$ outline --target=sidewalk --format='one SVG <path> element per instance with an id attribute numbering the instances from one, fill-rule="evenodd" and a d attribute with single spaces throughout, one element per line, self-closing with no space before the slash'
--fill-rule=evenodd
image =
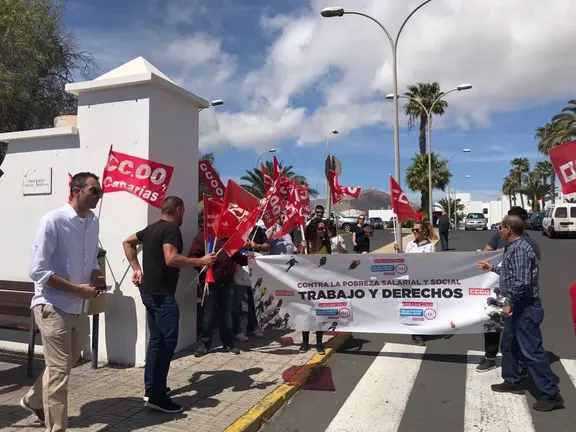
<path id="1" fill-rule="evenodd" d="M 70 431 L 146 431 L 165 432 L 176 431 L 221 432 L 283 383 L 282 372 L 293 366 L 306 364 L 316 353 L 313 349 L 305 354 L 297 353 L 301 338 L 301 332 L 268 331 L 264 339 L 252 339 L 248 342 L 237 344 L 243 352 L 237 356 L 222 352 L 213 352 L 200 359 L 193 357 L 191 348 L 181 352 L 171 365 L 168 384 L 174 401 L 186 407 L 183 413 L 178 416 L 151 411 L 143 406 L 143 368 L 118 368 L 103 366 L 96 370 L 91 369 L 89 362 L 73 369 L 70 384 L 69 403 Z M 0 351 L 0 428 L 3 432 L 24 431 L 43 432 L 43 427 L 18 405 L 21 399 L 34 381 L 25 377 L 26 354 Z M 35 361 L 37 375 L 43 370 L 42 358 Z"/>

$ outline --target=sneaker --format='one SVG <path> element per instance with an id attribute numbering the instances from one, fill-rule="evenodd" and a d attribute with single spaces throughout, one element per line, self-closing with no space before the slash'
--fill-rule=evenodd
<path id="1" fill-rule="evenodd" d="M 299 349 L 300 354 L 301 353 L 305 353 L 309 351 L 309 344 L 303 342 Z"/>
<path id="2" fill-rule="evenodd" d="M 495 359 L 491 359 L 485 357 L 476 368 L 476 371 L 482 373 L 482 372 L 486 372 L 492 370 L 496 368 L 496 363 Z"/>
<path id="3" fill-rule="evenodd" d="M 238 355 L 241 353 L 239 349 L 235 347 L 229 347 L 223 346 L 224 350 L 233 355 Z"/>
<path id="4" fill-rule="evenodd" d="M 245 334 L 241 333 L 239 334 L 238 334 L 234 337 L 238 340 L 244 342 L 248 341 L 249 339 Z"/>
<path id="5" fill-rule="evenodd" d="M 254 337 L 259 338 L 263 338 L 264 336 L 263 332 L 261 330 L 257 330 L 253 332 Z"/>
<path id="6" fill-rule="evenodd" d="M 209 351 L 210 350 L 206 347 L 202 345 L 201 345 L 197 347 L 194 354 L 194 357 L 198 358 L 203 356 L 207 354 Z"/>
<path id="7" fill-rule="evenodd" d="M 503 382 L 499 384 L 495 384 L 491 385 L 491 387 L 492 391 L 502 393 L 510 393 L 520 395 L 524 395 L 525 393 L 524 389 L 517 385 L 506 381 Z"/>
<path id="8" fill-rule="evenodd" d="M 561 395 L 558 393 L 551 397 L 542 397 L 533 405 L 533 409 L 537 411 L 542 411 L 546 412 L 555 410 L 563 407 L 564 401 Z"/>
<path id="9" fill-rule="evenodd" d="M 144 401 L 148 401 L 149 399 L 149 391 L 147 390 L 145 390 L 145 394 L 143 399 Z M 169 394 L 171 390 L 169 387 L 166 387 L 165 392 L 165 394 Z"/>
<path id="10" fill-rule="evenodd" d="M 165 395 L 157 398 L 152 398 L 147 401 L 145 405 L 149 408 L 153 409 L 167 413 L 178 413 L 183 411 L 183 407 L 173 402 L 169 396 Z"/>
<path id="11" fill-rule="evenodd" d="M 325 349 L 323 344 L 317 344 L 316 347 L 317 352 L 322 355 L 326 354 L 325 353 Z"/>
<path id="12" fill-rule="evenodd" d="M 20 406 L 24 409 L 28 411 L 33 414 L 40 423 L 45 424 L 45 417 L 43 409 L 35 409 L 30 406 L 23 397 L 20 401 Z"/>

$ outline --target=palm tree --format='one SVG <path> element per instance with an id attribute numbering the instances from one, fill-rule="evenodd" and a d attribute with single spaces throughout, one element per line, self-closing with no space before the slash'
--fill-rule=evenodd
<path id="1" fill-rule="evenodd" d="M 266 191 L 264 186 L 262 172 L 260 168 L 254 168 L 251 170 L 246 170 L 246 175 L 242 176 L 241 180 L 247 183 L 241 185 L 244 189 L 252 194 L 257 198 L 261 198 L 265 195 Z M 293 170 L 293 166 L 290 165 L 282 167 L 282 172 L 285 176 L 294 181 L 307 184 L 307 179 L 303 176 L 295 174 Z M 271 175 L 274 171 L 273 161 L 266 161 L 264 165 L 266 169 Z M 309 188 L 308 192 L 310 197 L 316 197 L 319 193 L 314 189 Z"/>
<path id="2" fill-rule="evenodd" d="M 418 119 L 419 121 L 419 150 L 420 154 L 426 154 L 427 150 L 426 143 L 426 134 L 428 119 L 426 111 L 416 102 L 411 99 L 417 99 L 425 106 L 427 110 L 433 109 L 431 114 L 440 116 L 444 114 L 448 104 L 445 100 L 439 100 L 432 108 L 432 104 L 444 93 L 440 91 L 440 86 L 437 82 L 429 83 L 424 83 L 420 82 L 414 85 L 409 85 L 404 95 L 409 98 L 409 102 L 404 107 L 404 111 L 408 118 L 408 126 L 410 130 Z"/>
<path id="3" fill-rule="evenodd" d="M 406 182 L 409 189 L 414 192 L 419 190 L 421 194 L 421 209 L 429 209 L 428 196 L 428 155 L 418 153 L 413 156 L 411 165 L 406 170 Z M 444 191 L 452 175 L 447 167 L 448 162 L 444 159 L 440 159 L 436 153 L 432 153 L 431 157 L 432 167 L 432 185 L 433 189 L 439 189 Z"/>
<path id="4" fill-rule="evenodd" d="M 445 197 L 441 199 L 436 203 L 442 208 L 442 210 L 448 213 L 450 209 L 450 215 L 456 226 L 458 221 L 457 214 L 462 213 L 465 208 L 465 205 L 461 203 L 461 199 L 457 198 L 451 198 Z"/>
<path id="5" fill-rule="evenodd" d="M 547 184 L 551 186 L 551 197 L 553 205 L 555 201 L 555 172 L 553 166 L 550 161 L 541 161 L 537 162 L 534 171 L 537 175 L 541 177 L 543 184 Z M 543 206 L 542 210 L 544 209 L 545 203 L 543 200 Z M 550 182 L 547 182 L 549 178 Z"/>
<path id="6" fill-rule="evenodd" d="M 525 194 L 530 197 L 531 205 L 533 211 L 539 211 L 539 201 L 542 200 L 553 190 L 550 184 L 543 183 L 540 173 L 536 171 L 531 172 L 525 176 L 525 184 L 521 190 L 521 193 Z"/>
<path id="7" fill-rule="evenodd" d="M 502 189 L 502 193 L 507 196 L 510 204 L 516 205 L 515 188 L 511 179 L 509 175 L 503 179 Z"/>
<path id="8" fill-rule="evenodd" d="M 514 193 L 520 193 L 521 206 L 524 207 L 524 196 L 522 192 L 523 185 L 525 176 L 530 170 L 530 164 L 528 158 L 522 157 L 524 158 L 515 158 L 510 161 L 512 167 L 510 171 L 510 178 L 516 189 Z"/>
<path id="9" fill-rule="evenodd" d="M 553 139 L 557 142 L 564 143 L 573 140 L 576 136 L 576 99 L 568 100 L 568 105 L 560 111 L 562 112 L 552 117 L 553 133 Z"/>

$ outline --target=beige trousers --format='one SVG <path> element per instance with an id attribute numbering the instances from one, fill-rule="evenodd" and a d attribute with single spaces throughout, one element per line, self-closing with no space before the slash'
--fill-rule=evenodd
<path id="1" fill-rule="evenodd" d="M 30 389 L 24 399 L 31 408 L 44 410 L 46 427 L 46 432 L 57 432 L 66 431 L 68 424 L 68 383 L 71 370 L 78 360 L 80 356 L 84 338 L 83 326 L 84 322 L 82 315 L 67 313 L 48 304 L 34 306 L 34 317 L 41 334 L 45 361 L 45 368 L 41 375 Z"/>

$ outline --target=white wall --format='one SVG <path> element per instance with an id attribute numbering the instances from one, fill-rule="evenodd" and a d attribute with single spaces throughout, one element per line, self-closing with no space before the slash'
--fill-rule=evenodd
<path id="1" fill-rule="evenodd" d="M 394 215 L 394 214 L 393 210 L 389 209 L 383 209 L 379 210 L 369 210 L 369 217 L 380 217 L 384 222 L 388 222 Z"/>
<path id="2" fill-rule="evenodd" d="M 1 180 L 0 201 L 8 205 L 0 215 L 0 257 L 0 279 L 28 281 L 29 252 L 39 219 L 47 212 L 66 203 L 68 195 L 68 172 L 90 171 L 100 176 L 105 165 L 110 145 L 117 151 L 171 165 L 175 168 L 167 194 L 181 196 L 187 206 L 186 220 L 182 227 L 186 254 L 197 229 L 198 104 L 193 100 L 151 82 L 147 84 L 125 84 L 104 90 L 79 93 L 78 124 L 79 136 L 10 140 L 8 153 L 2 167 L 5 173 Z M 138 290 L 131 282 L 131 271 L 123 253 L 121 241 L 160 217 L 159 210 L 148 206 L 146 202 L 126 192 L 117 192 L 104 195 L 100 219 L 100 241 L 108 256 L 107 284 L 112 286 L 112 292 L 107 295 L 107 310 L 100 319 L 99 360 L 115 364 L 140 366 L 144 364 L 147 339 L 146 315 Z M 194 343 L 196 338 L 196 286 L 184 291 L 195 276 L 195 271 L 181 271 L 178 296 L 181 312 L 179 350 Z M 23 170 L 53 167 L 52 194 L 40 196 L 23 196 L 21 189 Z M 5 332 L 0 335 L 0 347 L 26 349 L 26 332 Z M 22 342 L 16 346 L 9 341 Z M 91 353 L 87 349 L 85 358 Z"/>
<path id="3" fill-rule="evenodd" d="M 464 210 L 461 212 L 465 215 L 469 213 L 482 213 L 487 217 L 489 226 L 492 224 L 499 223 L 506 214 L 510 208 L 510 205 L 506 197 L 499 200 L 485 201 L 473 201 L 470 193 L 463 192 L 465 193 L 457 193 L 452 195 L 452 199 L 459 199 L 460 203 L 464 205 Z M 437 209 L 442 208 L 436 203 L 435 205 Z"/>

